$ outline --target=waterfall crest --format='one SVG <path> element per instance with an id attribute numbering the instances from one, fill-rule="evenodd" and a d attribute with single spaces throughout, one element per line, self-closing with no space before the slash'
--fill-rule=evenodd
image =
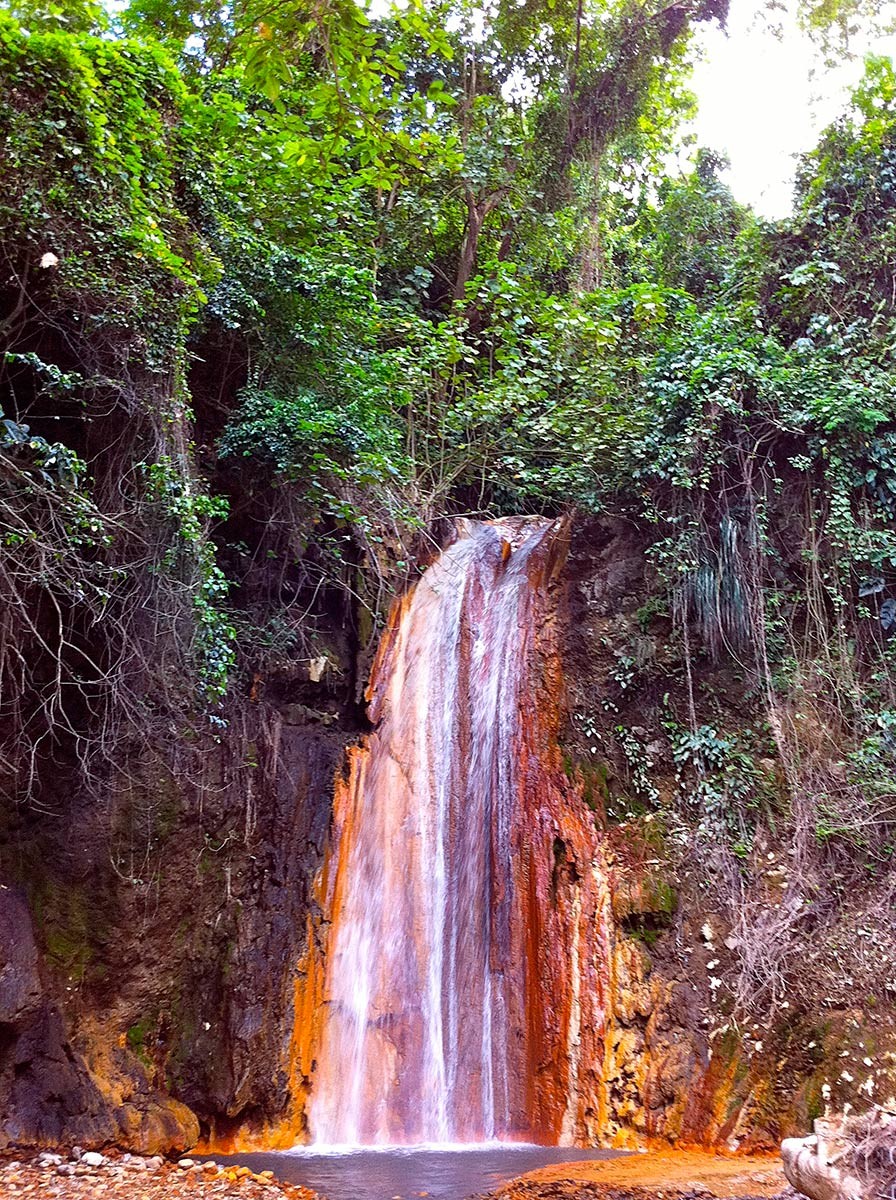
<path id="1" fill-rule="evenodd" d="M 309 1121 L 316 1144 L 344 1145 L 472 1142 L 530 1137 L 552 1141 L 576 1127 L 576 1103 L 570 1108 L 569 1084 L 578 1074 L 583 998 L 587 993 L 592 1022 L 602 1027 L 601 982 L 596 975 L 603 897 L 592 824 L 580 801 L 565 803 L 563 778 L 546 732 L 553 718 L 545 712 L 545 619 L 555 522 L 513 520 L 492 523 L 460 522 L 457 537 L 397 607 L 377 657 L 368 694 L 375 731 L 350 753 L 348 776 L 337 791 L 324 1010 Z"/>

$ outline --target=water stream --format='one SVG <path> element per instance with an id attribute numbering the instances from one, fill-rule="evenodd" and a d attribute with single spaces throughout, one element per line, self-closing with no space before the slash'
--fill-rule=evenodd
<path id="1" fill-rule="evenodd" d="M 485 1141 L 511 1133 L 508 1029 L 510 804 L 514 788 L 515 709 L 525 648 L 518 643 L 529 622 L 532 595 L 525 564 L 548 526 L 541 522 L 516 533 L 499 525 L 465 523 L 462 535 L 423 576 L 395 633 L 384 692 L 376 701 L 380 722 L 351 784 L 351 834 L 342 844 L 345 884 L 329 950 L 329 1008 L 311 1109 L 311 1126 L 318 1145 Z"/>
<path id="2" fill-rule="evenodd" d="M 573 1140 L 578 1129 L 577 1070 L 583 1027 L 598 1038 L 602 1027 L 601 988 L 593 970 L 600 957 L 601 881 L 595 864 L 593 820 L 577 799 L 570 805 L 556 747 L 556 697 L 547 694 L 553 662 L 546 627 L 556 521 L 510 519 L 491 523 L 459 521 L 458 535 L 397 607 L 376 659 L 368 692 L 373 733 L 350 752 L 348 775 L 337 788 L 329 883 L 329 935 L 320 1039 L 308 1113 L 314 1148 Z"/>

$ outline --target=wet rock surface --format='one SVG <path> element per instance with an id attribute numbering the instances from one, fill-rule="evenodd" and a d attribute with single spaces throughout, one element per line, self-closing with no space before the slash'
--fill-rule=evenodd
<path id="1" fill-rule="evenodd" d="M 351 751 L 346 781 L 337 785 L 331 851 L 335 874 L 329 888 L 327 974 L 309 1128 L 320 1143 L 477 1143 L 495 1138 L 546 1145 L 591 1139 L 592 1114 L 600 1108 L 594 1065 L 603 1061 L 609 894 L 599 865 L 600 841 L 591 812 L 564 770 L 558 744 L 561 678 L 556 582 L 566 553 L 568 522 L 507 518 L 495 522 L 461 521 L 457 539 L 392 611 L 367 692 L 373 733 Z"/>
<path id="2" fill-rule="evenodd" d="M 0 1149 L 80 1144 L 91 1149 L 116 1144 L 138 1154 L 173 1154 L 196 1145 L 201 1120 L 212 1142 L 223 1146 L 244 1130 L 270 1145 L 292 1143 L 299 1123 L 302 1081 L 290 1079 L 296 965 L 306 948 L 312 881 L 322 855 L 334 777 L 345 736 L 317 725 L 286 726 L 275 709 L 259 702 L 253 715 L 254 792 L 220 746 L 207 761 L 216 804 L 203 802 L 203 788 L 189 779 L 160 783 L 141 760 L 134 760 L 135 796 L 109 795 L 109 811 L 72 794 L 39 821 L 23 809 L 13 830 L 0 829 Z M 146 879 L 120 879 L 110 867 L 109 827 L 120 820 L 118 805 L 164 809 L 165 829 L 152 834 L 152 870 Z M 246 795 L 252 796 L 251 827 L 247 826 Z"/>
<path id="3" fill-rule="evenodd" d="M 589 1137 L 631 1148 L 666 1140 L 674 1145 L 722 1146 L 737 1151 L 776 1149 L 784 1137 L 804 1134 L 827 1104 L 862 1111 L 895 1095 L 896 1019 L 875 974 L 891 942 L 891 902 L 881 905 L 881 929 L 867 916 L 879 903 L 859 895 L 841 912 L 842 929 L 827 934 L 857 965 L 827 973 L 842 951 L 823 950 L 813 934 L 793 960 L 798 965 L 779 1006 L 752 1008 L 758 989 L 756 953 L 785 944 L 783 936 L 760 934 L 781 918 L 783 897 L 799 890 L 792 863 L 799 857 L 786 829 L 758 824 L 747 855 L 729 875 L 715 867 L 746 852 L 732 837 L 703 837 L 689 805 L 691 785 L 683 786 L 676 759 L 678 730 L 690 722 L 749 744 L 750 769 L 774 791 L 780 767 L 769 745 L 749 742 L 762 717 L 745 675 L 707 651 L 684 647 L 647 550 L 653 536 L 645 525 L 609 515 L 574 519 L 564 580 L 567 588 L 563 660 L 568 718 L 560 736 L 570 772 L 580 776 L 605 838 L 605 871 L 612 897 L 611 956 L 607 1011 L 606 1056 L 598 1071 L 603 1090 Z M 853 985 L 863 970 L 874 981 L 864 988 Z"/>
<path id="4" fill-rule="evenodd" d="M 226 1167 L 213 1162 L 185 1158 L 174 1162 L 155 1156 L 90 1152 L 82 1153 L 77 1149 L 71 1153 L 43 1153 L 34 1157 L 18 1159 L 7 1158 L 0 1165 L 0 1197 L 12 1197 L 69 1200 L 175 1200 L 181 1197 L 257 1200 L 316 1200 L 314 1192 L 275 1180 L 270 1172 L 254 1173 L 246 1167 Z"/>

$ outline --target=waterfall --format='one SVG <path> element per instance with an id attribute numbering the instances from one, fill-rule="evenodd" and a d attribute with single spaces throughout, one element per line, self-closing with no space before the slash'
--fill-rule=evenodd
<path id="1" fill-rule="evenodd" d="M 348 775 L 337 791 L 324 1012 L 308 1121 L 316 1144 L 345 1145 L 473 1142 L 534 1136 L 554 1141 L 577 1108 L 568 1091 L 567 1039 L 581 1026 L 582 959 L 595 940 L 578 928 L 588 920 L 599 929 L 600 903 L 586 881 L 594 876 L 590 860 L 578 871 L 558 862 L 558 836 L 593 860 L 594 828 L 577 800 L 571 828 L 561 778 L 544 732 L 557 717 L 538 711 L 544 696 L 542 631 L 556 522 L 515 520 L 458 523 L 458 536 L 397 607 L 378 655 L 368 695 L 374 732 L 350 753 Z M 576 874 L 568 897 L 557 879 L 564 869 Z M 591 980 L 598 1004 L 590 1016 L 600 1024 L 599 980 Z M 555 996 L 547 970 L 563 985 Z"/>

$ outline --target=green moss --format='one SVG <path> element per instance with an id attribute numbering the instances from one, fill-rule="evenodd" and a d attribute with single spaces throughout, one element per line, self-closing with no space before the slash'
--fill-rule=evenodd
<path id="1" fill-rule="evenodd" d="M 174 934 L 174 946 L 180 949 L 185 947 L 188 943 L 195 928 L 193 920 L 189 916 L 185 916 L 180 922 Z"/>
<path id="2" fill-rule="evenodd" d="M 146 1047 L 147 1036 L 154 1024 L 153 1018 L 145 1017 L 127 1029 L 126 1036 L 127 1045 L 146 1068 L 152 1068 L 152 1062 Z"/>
<path id="3" fill-rule="evenodd" d="M 607 764 L 603 761 L 593 762 L 585 762 L 579 764 L 583 783 L 583 798 L 586 804 L 594 812 L 604 812 L 607 808 L 610 797 L 609 788 L 609 772 Z"/>
<path id="4" fill-rule="evenodd" d="M 183 812 L 184 804 L 180 784 L 158 759 L 151 759 L 134 772 L 127 785 L 116 793 L 113 814 L 112 825 L 119 853 L 143 854 L 148 849 L 155 849 L 177 832 Z"/>
<path id="5" fill-rule="evenodd" d="M 223 881 L 225 860 L 223 860 L 220 853 L 215 853 L 204 848 L 200 855 L 197 869 L 201 876 L 208 880 L 219 880 Z"/>
<path id="6" fill-rule="evenodd" d="M 713 1044 L 713 1051 L 714 1057 L 721 1061 L 726 1067 L 731 1065 L 741 1052 L 741 1044 L 739 1035 L 734 1028 L 729 1028 L 716 1039 Z"/>
<path id="7" fill-rule="evenodd" d="M 619 921 L 649 919 L 657 926 L 662 927 L 668 924 L 678 907 L 678 895 L 670 881 L 655 871 L 639 875 L 635 875 L 617 886 L 613 896 L 613 912 Z"/>
<path id="8" fill-rule="evenodd" d="M 812 1122 L 824 1115 L 826 1104 L 822 1090 L 822 1082 L 814 1077 L 806 1083 L 803 1096 L 803 1103 L 806 1119 L 806 1124 L 810 1126 Z"/>
<path id="9" fill-rule="evenodd" d="M 646 921 L 640 921 L 636 923 L 632 923 L 626 927 L 626 932 L 631 939 L 642 943 L 648 947 L 653 947 L 658 940 L 663 930 L 659 927 L 648 924 Z"/>
<path id="10" fill-rule="evenodd" d="M 48 954 L 55 963 L 78 981 L 82 980 L 91 956 L 91 951 L 84 938 L 77 935 L 84 931 L 72 931 L 56 928 L 45 930 L 45 943 Z"/>
<path id="11" fill-rule="evenodd" d="M 746 1082 L 750 1074 L 750 1064 L 742 1055 L 738 1055 L 735 1061 L 735 1066 L 733 1080 L 733 1085 L 736 1092 L 744 1082 Z"/>
<path id="12" fill-rule="evenodd" d="M 162 783 L 155 813 L 154 832 L 158 840 L 166 840 L 175 831 L 183 809 L 183 800 L 180 789 L 175 780 L 169 777 L 166 784 Z"/>
<path id="13" fill-rule="evenodd" d="M 677 910 L 678 904 L 677 892 L 667 880 L 657 876 L 650 876 L 645 885 L 649 899 L 650 909 L 652 913 L 670 916 Z"/>
<path id="14" fill-rule="evenodd" d="M 97 936 L 100 931 L 100 906 L 88 908 L 86 895 L 81 888 L 62 886 L 47 875 L 36 876 L 31 893 L 31 903 L 36 927 L 42 935 L 44 947 L 51 964 L 77 983 L 83 982 L 95 956 Z"/>

